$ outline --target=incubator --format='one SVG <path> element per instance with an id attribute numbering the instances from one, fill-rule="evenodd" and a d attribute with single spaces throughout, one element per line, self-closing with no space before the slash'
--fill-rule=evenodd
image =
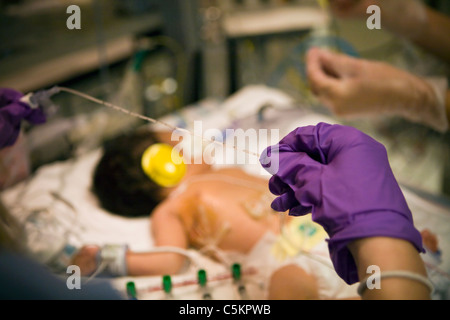
<path id="1" fill-rule="evenodd" d="M 240 272 L 233 273 L 231 266 L 236 265 L 232 259 L 223 264 L 214 264 L 197 258 L 204 252 L 197 252 L 178 250 L 174 248 L 149 248 L 145 247 L 145 251 L 171 251 L 186 254 L 192 263 L 190 272 L 172 277 L 170 293 L 173 299 L 220 299 L 221 297 L 235 299 L 257 299 L 263 297 L 266 289 L 264 264 L 262 263 L 255 268 L 241 265 Z M 324 282 L 332 282 L 333 267 L 326 263 L 326 256 L 321 254 L 327 250 L 311 252 L 311 248 L 321 239 L 325 236 L 322 231 L 310 223 L 299 219 L 296 224 L 284 224 L 280 237 L 272 240 L 269 249 L 270 255 L 279 261 L 302 255 L 315 263 L 312 269 L 320 270 L 324 275 Z M 253 109 L 250 103 L 241 100 L 232 107 L 232 103 L 218 105 L 216 109 L 209 107 L 208 111 L 212 114 L 221 110 L 226 107 L 229 114 L 234 115 L 243 103 L 252 110 L 246 115 L 234 118 L 229 127 L 269 127 L 279 127 L 286 131 L 291 130 L 293 125 L 301 125 L 325 119 L 300 108 L 296 108 L 292 103 L 282 101 L 272 105 L 257 103 Z M 115 234 L 113 238 L 105 236 L 100 243 L 115 241 L 132 242 L 140 232 L 148 236 L 148 224 L 141 224 L 142 228 L 128 225 L 133 222 L 109 217 L 117 224 L 109 229 L 110 221 L 106 223 L 108 230 L 99 228 L 104 212 L 96 215 L 98 208 L 88 207 L 82 207 L 78 212 L 85 217 L 79 219 L 96 225 L 93 229 L 95 233 L 102 231 L 107 235 Z M 167 299 L 162 277 L 136 278 L 126 276 L 112 280 L 120 291 L 128 292 L 137 299 Z M 49 240 L 51 245 L 45 244 L 40 247 L 48 247 L 57 256 L 61 253 L 61 261 L 67 261 L 66 257 L 70 254 L 70 250 L 65 251 L 67 244 L 71 245 L 70 237 L 65 233 L 66 229 L 59 231 L 52 231 L 46 232 L 54 235 L 61 234 L 61 240 Z M 73 168 L 74 174 L 67 178 L 75 184 L 81 176 L 88 176 L 99 157 L 89 156 L 89 168 L 80 165 L 80 169 Z M 264 203 L 263 207 L 268 207 L 269 199 L 261 198 L 253 203 L 247 203 L 246 211 L 257 219 L 264 215 L 260 205 Z M 38 230 L 42 233 L 46 230 L 33 226 L 46 217 L 42 212 L 30 216 L 30 230 Z M 205 108 L 197 110 L 186 110 L 186 123 L 190 123 L 189 116 L 195 119 L 202 114 L 206 114 Z M 179 123 L 181 117 L 177 115 L 171 118 L 173 122 L 162 119 L 161 123 L 170 125 L 164 127 L 171 129 L 177 126 L 172 123 Z M 84 194 L 80 197 L 73 193 L 76 204 L 81 206 L 87 204 Z M 44 251 L 42 261 L 49 261 L 50 256 L 56 256 Z M 223 183 L 238 184 L 243 183 L 238 179 L 232 180 L 228 179 Z M 135 294 L 127 284 L 130 280 L 135 282 Z M 328 292 L 328 297 L 338 297 L 344 290 L 340 294 L 336 291 Z M 260 88 L 254 88 L 253 94 L 261 99 Z M 47 224 L 51 230 L 52 224 L 56 221 L 51 221 Z M 254 186 L 248 183 L 244 185 L 252 189 Z M 280 114 L 286 115 L 282 119 L 276 116 Z M 77 189 L 86 190 L 90 186 L 86 186 Z M 252 258 L 259 258 L 262 254 L 256 254 Z M 147 238 L 140 243 L 147 241 L 151 244 L 151 240 Z M 254 96 L 250 95 L 249 100 L 254 101 Z M 53 238 L 41 237 L 46 241 Z M 126 229 L 134 230 L 127 234 Z M 278 101 L 268 98 L 263 100 Z M 35 251 L 39 254 L 39 246 Z M 67 206 L 63 201 L 60 205 Z M 236 266 L 234 271 L 240 271 Z M 65 210 L 72 210 L 68 206 Z M 294 118 L 299 120 L 293 123 Z M 165 155 L 169 154 L 167 148 Z M 337 284 L 339 290 L 343 289 Z M 279 106 L 283 107 L 282 113 Z"/>
<path id="2" fill-rule="evenodd" d="M 264 297 L 267 264 L 260 258 L 265 254 L 282 263 L 301 256 L 312 263 L 304 267 L 323 271 L 322 284 L 332 282 L 333 267 L 328 263 L 325 247 L 320 245 L 327 238 L 324 230 L 310 220 L 302 218 L 289 221 L 285 214 L 279 214 L 280 234 L 267 240 L 268 245 L 250 257 L 259 263 L 246 264 L 240 259 L 226 257 L 214 246 L 230 231 L 227 225 L 208 231 L 207 246 L 197 252 L 167 247 L 155 248 L 149 232 L 151 224 L 147 219 L 123 219 L 105 212 L 91 195 L 90 177 L 101 152 L 86 148 L 98 145 L 109 134 L 115 134 L 134 125 L 123 124 L 130 119 L 181 132 L 204 143 L 231 147 L 225 129 L 279 129 L 280 137 L 297 127 L 321 122 L 338 123 L 315 99 L 308 84 L 305 54 L 312 47 L 323 47 L 359 58 L 377 57 L 423 75 L 429 66 L 439 69 L 428 57 L 404 43 L 384 35 L 370 39 L 369 44 L 362 44 L 361 38 L 367 37 L 367 30 L 347 32 L 356 25 L 342 23 L 329 14 L 326 0 L 268 1 L 204 1 L 200 11 L 206 21 L 200 32 L 210 35 L 208 39 L 224 43 L 205 43 L 214 52 L 209 59 L 211 72 L 202 75 L 206 84 L 204 90 L 217 92 L 217 82 L 230 82 L 226 98 L 192 103 L 196 108 L 184 107 L 189 77 L 197 78 L 197 70 L 186 76 L 192 70 L 183 47 L 169 37 L 156 36 L 140 42 L 122 82 L 119 102 L 94 98 L 98 92 L 88 95 L 86 90 L 58 86 L 28 94 L 22 100 L 33 108 L 42 107 L 49 117 L 59 109 L 52 99 L 55 94 L 63 93 L 95 103 L 119 115 L 116 126 L 107 118 L 87 113 L 75 134 L 70 131 L 70 146 L 76 148 L 73 162 L 53 170 L 53 165 L 36 172 L 36 189 L 47 187 L 47 183 L 59 178 L 54 172 L 74 170 L 65 182 L 64 188 L 58 184 L 50 187 L 42 204 L 32 196 L 20 194 L 11 201 L 10 193 L 5 192 L 5 197 L 25 227 L 28 253 L 57 273 L 65 273 L 73 255 L 84 242 L 98 243 L 102 251 L 98 258 L 102 264 L 88 281 L 107 271 L 117 277 L 111 281 L 131 299 L 256 299 Z M 393 168 L 399 180 L 407 185 L 418 185 L 426 190 L 437 191 L 445 172 L 437 162 L 447 150 L 431 140 L 436 134 L 421 127 L 405 126 L 403 121 L 384 121 L 345 122 L 371 134 L 387 146 Z M 126 246 L 111 243 L 129 243 L 132 250 L 150 252 L 175 252 L 186 256 L 190 262 L 188 272 L 180 275 L 142 278 L 127 277 L 122 263 Z M 141 168 L 150 179 L 162 187 L 178 187 L 179 192 L 199 180 L 191 179 L 185 184 L 181 182 L 186 176 L 186 166 L 177 150 L 166 144 L 155 144 L 142 153 Z M 433 255 L 428 254 L 426 262 L 436 267 L 431 275 L 448 279 L 450 244 L 446 206 L 441 212 L 424 201 L 423 207 L 415 206 L 413 192 L 405 192 L 419 226 L 429 226 L 439 232 L 442 248 Z M 278 6 L 285 6 L 279 12 L 287 12 L 297 22 L 315 20 L 314 25 L 286 31 L 252 35 L 232 33 L 239 25 L 231 23 L 241 16 L 239 10 L 246 6 L 245 12 L 254 17 Z M 261 193 L 260 197 L 242 203 L 245 213 L 256 219 L 263 219 L 270 215 L 271 196 Z M 201 119 L 207 128 L 218 128 L 220 135 L 211 139 L 195 133 L 190 124 Z M 320 16 L 304 10 L 302 20 L 294 17 L 300 10 L 289 10 L 307 3 L 322 7 Z M 151 52 L 158 47 L 168 48 L 175 59 L 169 61 L 161 54 L 154 60 Z M 246 146 L 238 150 L 258 160 L 261 147 L 256 152 Z M 189 33 L 179 31 L 188 47 L 197 45 Z M 243 183 L 238 179 L 223 178 L 221 182 L 235 187 Z M 259 163 L 255 166 L 245 166 L 245 171 L 260 174 Z M 208 220 L 211 214 L 202 208 L 199 219 Z M 165 73 L 175 65 L 177 70 L 172 74 L 161 78 L 158 74 Z M 205 253 L 212 250 L 219 259 L 212 261 Z M 330 298 L 340 297 L 337 289 L 327 293 Z M 165 118 L 158 118 L 167 111 L 174 111 Z M 74 112 L 90 111 L 89 105 Z M 227 52 L 216 53 L 222 44 Z M 446 291 L 448 283 L 438 279 Z M 225 22 L 225 30 L 219 28 L 223 18 Z M 225 56 L 230 60 L 223 64 L 220 58 Z M 322 12 L 332 20 L 322 20 Z M 207 68 L 208 55 L 201 66 Z M 162 102 L 164 96 L 170 97 L 170 102 Z M 170 30 L 180 28 L 178 21 Z M 233 3 L 234 10 L 225 10 Z M 270 24 L 260 19 L 260 25 Z M 99 128 L 106 131 L 98 135 Z M 255 186 L 244 183 L 249 189 Z M 20 208 L 13 207 L 22 201 Z M 346 31 L 351 37 L 343 37 Z M 397 55 L 398 48 L 404 51 Z M 206 239 L 196 239 L 199 243 Z"/>

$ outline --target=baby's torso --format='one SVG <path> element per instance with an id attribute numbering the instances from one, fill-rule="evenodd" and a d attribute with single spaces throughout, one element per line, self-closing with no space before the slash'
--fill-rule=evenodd
<path id="1" fill-rule="evenodd" d="M 266 182 L 233 170 L 221 170 L 192 180 L 179 192 L 175 194 L 172 200 L 177 202 L 178 210 L 178 215 L 184 226 L 188 235 L 190 244 L 195 247 L 200 248 L 213 245 L 223 250 L 237 251 L 244 253 L 250 251 L 260 238 L 269 230 L 278 233 L 280 226 L 279 215 L 270 208 L 270 204 L 273 199 L 268 190 Z"/>

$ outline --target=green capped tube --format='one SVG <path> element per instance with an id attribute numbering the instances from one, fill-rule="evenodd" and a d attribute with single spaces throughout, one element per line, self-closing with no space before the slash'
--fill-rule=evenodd
<path id="1" fill-rule="evenodd" d="M 135 284 L 133 281 L 130 281 L 126 283 L 126 290 L 127 294 L 130 299 L 135 300 L 137 299 L 137 294 Z"/>
<path id="2" fill-rule="evenodd" d="M 170 294 L 172 290 L 172 281 L 171 276 L 167 275 L 164 275 L 163 278 L 162 283 L 163 281 L 163 287 L 164 291 L 168 294 Z"/>
<path id="3" fill-rule="evenodd" d="M 198 281 L 202 294 L 202 298 L 205 300 L 211 300 L 212 298 L 211 293 L 210 293 L 208 288 L 207 287 L 207 275 L 205 270 L 201 269 L 198 272 Z"/>
<path id="4" fill-rule="evenodd" d="M 240 281 L 241 279 L 241 268 L 240 264 L 236 263 L 234 264 L 233 264 L 231 269 L 233 278 L 236 281 Z"/>
<path id="5" fill-rule="evenodd" d="M 207 283 L 207 278 L 206 271 L 202 269 L 198 271 L 198 282 L 201 287 L 205 287 Z"/>

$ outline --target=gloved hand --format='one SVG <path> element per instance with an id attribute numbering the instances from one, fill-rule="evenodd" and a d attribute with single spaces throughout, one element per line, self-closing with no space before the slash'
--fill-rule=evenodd
<path id="1" fill-rule="evenodd" d="M 333 13 L 340 18 L 357 18 L 366 19 L 370 16 L 367 12 L 367 8 L 372 5 L 377 5 L 381 10 L 381 19 L 382 29 L 386 28 L 390 31 L 404 38 L 413 40 L 418 37 L 425 29 L 429 23 L 425 5 L 419 0 L 328 0 Z"/>
<path id="2" fill-rule="evenodd" d="M 312 91 L 322 103 L 333 111 L 336 115 L 348 118 L 384 114 L 401 116 L 411 121 L 424 124 L 444 133 L 449 128 L 445 104 L 447 85 L 445 80 L 440 83 L 435 81 L 427 81 L 384 63 L 359 59 L 317 48 L 312 48 L 307 54 L 307 71 Z"/>
<path id="3" fill-rule="evenodd" d="M 301 127 L 290 133 L 276 145 L 269 147 L 260 159 L 261 164 L 273 175 L 269 182 L 269 190 L 278 197 L 272 202 L 272 208 L 277 211 L 284 212 L 288 210 L 290 215 L 298 216 L 312 213 L 312 219 L 323 227 L 329 236 L 328 245 L 332 261 L 339 276 L 349 284 L 358 282 L 357 268 L 347 245 L 356 239 L 370 237 L 392 237 L 410 241 L 419 251 L 423 251 L 420 233 L 414 227 L 412 216 L 405 199 L 389 165 L 387 153 L 383 145 L 359 131 L 350 127 L 321 123 L 316 126 Z M 274 165 L 272 161 L 279 161 L 279 165 Z"/>
<path id="4" fill-rule="evenodd" d="M 20 132 L 21 124 L 22 119 L 34 124 L 40 124 L 46 122 L 46 117 L 43 111 L 39 108 L 32 109 L 29 104 L 21 100 L 23 94 L 12 89 L 6 88 L 0 88 L 0 148 L 13 145 L 15 142 Z"/>

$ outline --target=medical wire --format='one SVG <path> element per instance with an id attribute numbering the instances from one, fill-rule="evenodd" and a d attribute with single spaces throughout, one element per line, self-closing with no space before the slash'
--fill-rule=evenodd
<path id="1" fill-rule="evenodd" d="M 230 280 L 234 279 L 231 272 L 226 272 L 224 273 L 219 273 L 207 278 L 209 283 L 213 282 L 217 282 Z M 188 280 L 176 281 L 172 282 L 173 289 L 193 285 L 198 285 L 198 279 L 186 279 Z M 257 275 L 259 271 L 256 267 L 249 267 L 242 270 L 242 276 L 248 277 Z M 139 291 L 143 293 L 151 293 L 157 291 L 164 290 L 160 284 L 156 286 L 150 286 L 142 288 Z"/>
<path id="2" fill-rule="evenodd" d="M 104 271 L 105 268 L 107 267 L 108 263 L 107 261 L 102 261 L 95 271 L 94 272 L 94 273 L 89 276 L 85 283 L 88 283 L 99 274 Z"/>
<path id="3" fill-rule="evenodd" d="M 216 144 L 252 155 L 259 158 L 262 156 L 255 152 L 250 151 L 246 149 L 240 149 L 235 146 L 227 145 L 226 143 L 212 139 L 207 138 L 202 135 L 197 134 L 186 129 L 180 128 L 169 124 L 160 120 L 158 120 L 130 111 L 118 106 L 100 99 L 93 97 L 89 95 L 73 89 L 62 87 L 57 86 L 52 89 L 57 91 L 69 93 L 80 97 L 90 101 L 104 106 L 126 114 L 130 116 L 135 117 L 150 123 L 163 125 L 172 131 L 177 131 L 185 133 L 195 137 L 201 138 L 205 142 L 212 143 Z"/>

